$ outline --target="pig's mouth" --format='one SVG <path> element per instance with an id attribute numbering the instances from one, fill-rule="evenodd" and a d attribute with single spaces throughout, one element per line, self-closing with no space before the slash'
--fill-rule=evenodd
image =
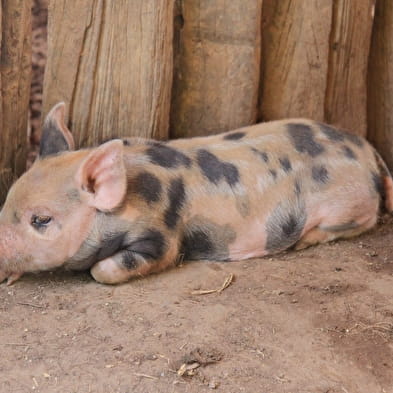
<path id="1" fill-rule="evenodd" d="M 0 229 L 0 284 L 6 280 L 7 280 L 7 285 L 10 285 L 20 278 L 25 271 L 31 261 L 32 257 L 21 252 L 22 247 L 28 247 L 28 245 L 23 242 L 21 238 L 14 229 L 1 224 Z"/>
<path id="2" fill-rule="evenodd" d="M 12 259 L 14 263 L 10 263 L 10 261 L 1 261 L 0 257 L 0 284 L 7 280 L 7 285 L 11 285 L 21 277 L 26 270 L 22 269 L 21 270 L 21 266 L 28 266 L 28 261 L 30 261 L 30 258 L 22 258 L 19 254 Z"/>

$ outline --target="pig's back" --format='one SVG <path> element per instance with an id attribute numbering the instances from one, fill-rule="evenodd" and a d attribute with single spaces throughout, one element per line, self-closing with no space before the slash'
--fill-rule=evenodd
<path id="1" fill-rule="evenodd" d="M 164 144 L 149 142 L 142 154 L 143 169 L 157 178 L 163 186 L 165 196 L 154 214 L 160 216 L 167 231 L 177 235 L 186 259 L 239 259 L 264 255 L 286 249 L 295 243 L 312 228 L 323 225 L 346 225 L 359 219 L 358 212 L 368 208 L 375 215 L 378 209 L 381 189 L 380 174 L 373 148 L 363 139 L 322 124 L 302 119 L 294 119 L 260 124 L 213 136 L 174 140 Z M 173 220 L 167 212 L 172 209 L 176 216 Z M 330 216 L 334 218 L 333 223 L 328 220 Z"/>

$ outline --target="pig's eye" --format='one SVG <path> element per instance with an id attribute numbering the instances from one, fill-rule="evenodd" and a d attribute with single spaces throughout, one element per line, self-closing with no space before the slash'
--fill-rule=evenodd
<path id="1" fill-rule="evenodd" d="M 31 225 L 36 229 L 42 229 L 46 227 L 46 225 L 50 223 L 53 217 L 41 215 L 33 215 L 31 218 Z"/>

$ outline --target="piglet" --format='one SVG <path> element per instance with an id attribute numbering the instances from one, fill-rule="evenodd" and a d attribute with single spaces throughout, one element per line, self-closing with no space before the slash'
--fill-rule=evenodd
<path id="1" fill-rule="evenodd" d="M 315 244 L 358 235 L 375 225 L 380 207 L 393 211 L 393 185 L 391 175 L 379 155 L 366 140 L 321 123 L 302 119 L 281 120 L 259 124 L 217 135 L 164 142 L 135 138 L 112 140 L 94 148 L 75 151 L 73 138 L 64 121 L 65 105 L 59 102 L 49 113 L 44 124 L 39 155 L 32 167 L 12 186 L 0 214 L 0 280 L 12 283 L 24 273 L 63 267 L 78 270 L 89 269 L 97 282 L 114 284 L 162 270 L 183 260 L 203 259 L 223 261 L 237 260 L 268 255 L 293 247 L 300 249 Z"/>

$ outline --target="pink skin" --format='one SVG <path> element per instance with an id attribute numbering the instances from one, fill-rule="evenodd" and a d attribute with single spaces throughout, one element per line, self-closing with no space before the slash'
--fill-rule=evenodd
<path id="1" fill-rule="evenodd" d="M 23 273 L 52 269 L 77 259 L 76 255 L 82 244 L 93 232 L 96 246 L 101 244 L 100 230 L 96 229 L 97 217 L 104 213 L 114 211 L 124 199 L 127 191 L 127 171 L 131 170 L 134 157 L 129 150 L 125 155 L 122 140 L 112 140 L 95 149 L 74 151 L 74 140 L 64 121 L 64 103 L 54 107 L 45 120 L 39 158 L 28 172 L 15 183 L 9 192 L 6 203 L 0 213 L 0 282 L 7 280 L 7 285 L 14 283 Z M 236 201 L 223 198 L 221 194 L 210 195 L 203 186 L 197 195 L 203 174 L 199 171 L 187 172 L 188 189 L 194 198 L 184 212 L 186 216 L 198 215 L 208 207 L 209 220 L 223 226 L 230 224 L 236 232 L 236 239 L 229 246 L 230 259 L 242 259 L 262 256 L 268 253 L 266 242 L 268 238 L 267 219 L 277 204 L 277 199 L 283 196 L 294 195 L 294 178 L 289 175 L 281 178 L 281 183 L 266 175 L 250 176 L 247 184 L 247 173 L 253 171 L 252 161 L 245 161 L 246 168 L 239 166 L 243 176 L 245 190 L 237 188 Z M 350 170 L 343 180 L 335 165 L 343 165 L 342 160 L 336 157 L 336 161 L 328 162 L 332 169 L 330 183 L 320 192 L 314 192 L 315 184 L 311 181 L 303 190 L 307 218 L 298 244 L 299 248 L 341 237 L 346 237 L 358 234 L 375 224 L 379 203 L 378 197 L 370 184 L 369 171 L 364 171 L 348 160 Z M 113 284 L 126 281 L 131 277 L 161 270 L 173 263 L 178 257 L 179 238 L 173 236 L 173 247 L 154 265 L 142 262 L 138 269 L 129 271 L 120 265 L 114 254 L 97 262 L 91 269 L 92 276 L 100 282 Z M 131 222 L 140 215 L 148 222 L 152 219 L 150 210 L 139 209 L 127 202 L 124 211 L 115 217 Z M 386 205 L 389 211 L 393 210 L 393 183 L 391 177 L 384 177 Z M 280 153 L 280 136 L 276 141 L 269 133 L 267 140 L 271 150 L 271 162 L 274 166 Z M 359 157 L 363 154 L 363 162 L 373 162 L 373 151 L 359 148 Z M 293 172 L 307 166 L 294 151 Z M 47 225 L 36 227 L 33 217 L 51 217 Z M 249 148 L 238 151 L 237 162 L 243 162 L 243 156 L 255 154 Z M 191 146 L 202 139 L 173 142 L 173 146 Z M 222 136 L 206 138 L 206 144 L 221 141 Z M 238 208 L 250 204 L 250 214 Z M 51 136 L 57 135 L 59 144 L 52 143 Z M 255 198 L 251 196 L 251 191 L 255 191 Z"/>
<path id="2" fill-rule="evenodd" d="M 11 285 L 19 279 L 23 274 L 24 273 L 14 273 L 10 275 L 7 274 L 9 273 L 0 273 L 0 283 L 7 279 L 7 281 L 6 285 L 9 286 Z"/>
<path id="3" fill-rule="evenodd" d="M 16 256 L 13 250 L 18 249 L 23 246 L 20 237 L 16 235 L 15 231 L 2 226 L 0 230 L 1 235 L 0 240 L 0 283 L 7 279 L 7 285 L 11 285 L 21 277 L 23 273 L 18 271 L 18 262 L 15 262 L 11 265 L 9 265 L 7 270 L 3 270 L 5 261 L 13 260 L 14 262 L 17 258 L 17 254 Z"/>
<path id="4" fill-rule="evenodd" d="M 0 282 L 8 278 L 8 285 L 12 284 L 25 272 L 30 272 L 53 269 L 60 266 L 76 253 L 89 232 L 97 210 L 105 211 L 116 207 L 122 200 L 126 191 L 126 177 L 122 159 L 121 150 L 123 146 L 121 141 L 117 140 L 107 143 L 87 154 L 79 160 L 79 167 L 68 188 L 79 190 L 80 200 L 76 202 L 67 201 L 67 196 L 61 195 L 53 184 L 40 184 L 48 193 L 42 200 L 26 195 L 24 181 L 31 185 L 30 175 L 26 174 L 25 179 L 20 182 L 10 191 L 9 196 L 0 216 Z M 43 232 L 37 231 L 31 224 L 32 215 L 52 216 L 52 222 Z M 17 206 L 19 217 L 18 222 L 13 223 L 14 206 Z M 89 189 L 88 180 L 94 179 L 94 190 Z M 38 170 L 41 164 L 39 161 L 31 171 Z"/>
<path id="5" fill-rule="evenodd" d="M 20 278 L 24 272 L 30 272 L 53 269 L 62 265 L 76 253 L 89 232 L 97 211 L 109 211 L 117 206 L 124 198 L 127 183 L 123 157 L 123 143 L 119 140 L 113 140 L 93 150 L 70 152 L 58 157 L 39 157 L 30 170 L 26 173 L 14 184 L 0 213 L 0 283 L 7 279 L 7 285 L 10 285 Z M 63 134 L 70 148 L 74 145 L 71 134 L 64 125 L 64 105 L 57 105 L 49 114 L 45 124 Z M 40 230 L 31 223 L 34 216 L 51 217 L 50 223 Z M 73 198 L 69 196 L 70 189 L 77 196 Z M 57 177 L 51 176 L 55 167 L 57 171 Z M 30 193 L 33 188 L 36 192 Z"/>

